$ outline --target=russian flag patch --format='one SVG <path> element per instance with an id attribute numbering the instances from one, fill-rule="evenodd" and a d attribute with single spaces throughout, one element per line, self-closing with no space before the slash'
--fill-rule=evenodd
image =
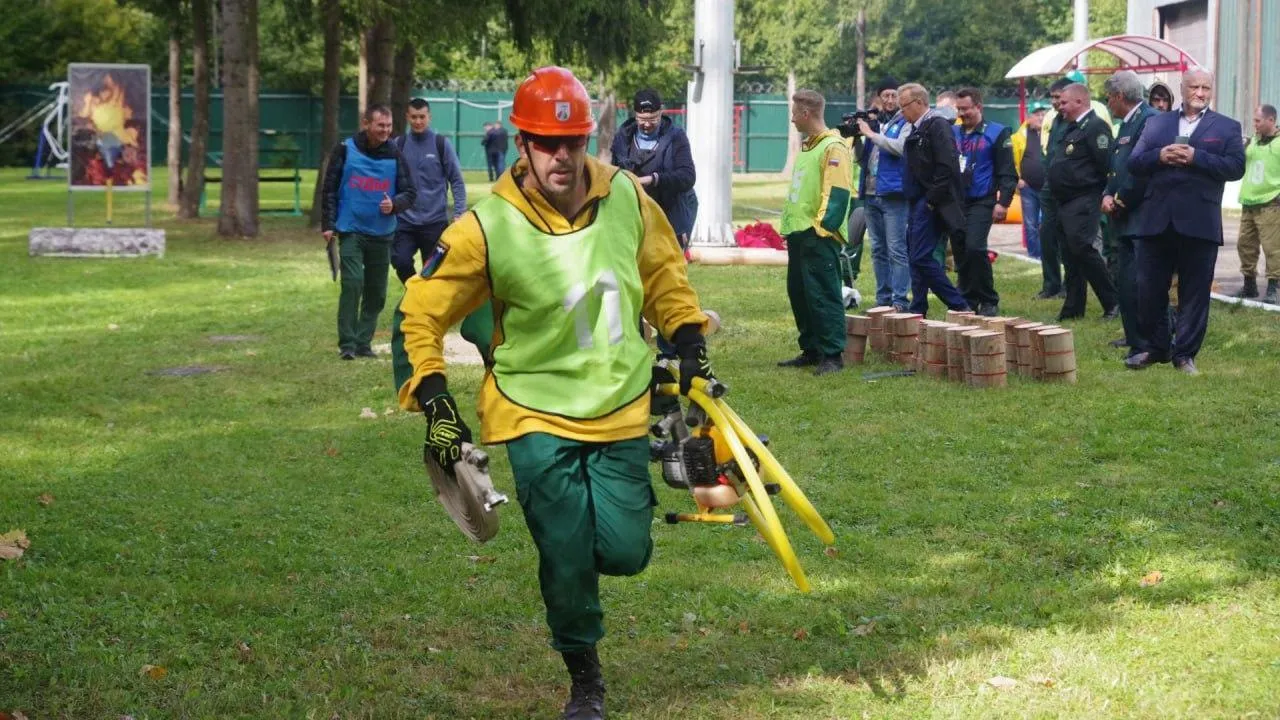
<path id="1" fill-rule="evenodd" d="M 422 269 L 419 274 L 424 278 L 429 278 L 437 271 L 447 255 L 449 248 L 443 241 L 438 241 L 435 247 L 430 254 L 424 261 Z"/>

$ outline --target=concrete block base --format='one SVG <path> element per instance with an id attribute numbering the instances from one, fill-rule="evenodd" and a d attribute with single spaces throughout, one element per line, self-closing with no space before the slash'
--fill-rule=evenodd
<path id="1" fill-rule="evenodd" d="M 33 228 L 29 234 L 29 256 L 82 257 L 129 257 L 149 255 L 163 256 L 165 248 L 165 233 L 164 229 L 139 228 Z"/>

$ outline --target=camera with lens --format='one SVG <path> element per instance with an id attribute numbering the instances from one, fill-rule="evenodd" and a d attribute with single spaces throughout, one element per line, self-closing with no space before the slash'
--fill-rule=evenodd
<path id="1" fill-rule="evenodd" d="M 837 128 L 842 137 L 849 138 L 857 137 L 861 134 L 857 124 L 859 120 L 865 121 L 874 131 L 879 131 L 878 111 L 874 109 L 867 109 L 841 115 L 841 123 Z"/>

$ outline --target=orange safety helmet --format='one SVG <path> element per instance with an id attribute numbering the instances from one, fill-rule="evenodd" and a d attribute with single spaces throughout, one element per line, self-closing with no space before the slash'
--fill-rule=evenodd
<path id="1" fill-rule="evenodd" d="M 537 69 L 517 87 L 509 120 L 518 129 L 535 135 L 554 136 L 577 136 L 589 134 L 597 127 L 591 110 L 591 100 L 583 84 L 567 69 L 555 66 L 550 66 Z"/>

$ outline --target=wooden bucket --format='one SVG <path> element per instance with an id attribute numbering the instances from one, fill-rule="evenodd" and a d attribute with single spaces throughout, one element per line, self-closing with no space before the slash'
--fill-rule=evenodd
<path id="1" fill-rule="evenodd" d="M 1023 319 L 1015 317 L 1005 318 L 1004 330 L 1006 341 L 1006 366 L 1008 371 L 1013 372 L 1017 375 L 1017 349 L 1018 345 L 1017 340 L 1016 325 L 1024 323 Z"/>
<path id="2" fill-rule="evenodd" d="M 894 319 L 889 322 L 894 334 L 893 348 L 894 352 L 892 359 L 909 367 L 914 366 L 919 332 L 919 325 L 922 315 L 910 313 L 900 313 L 892 316 Z"/>
<path id="3" fill-rule="evenodd" d="M 1060 382 L 1074 385 L 1077 381 L 1077 370 L 1072 329 L 1056 328 L 1038 332 L 1042 351 L 1043 364 L 1042 379 L 1048 382 Z"/>
<path id="4" fill-rule="evenodd" d="M 1039 380 L 1043 379 L 1044 361 L 1044 349 L 1041 334 L 1042 331 L 1053 329 L 1060 329 L 1055 325 L 1043 325 L 1030 333 L 1029 337 L 1031 356 L 1031 375 L 1033 379 Z"/>
<path id="5" fill-rule="evenodd" d="M 1015 326 L 1017 348 L 1016 349 L 1016 365 L 1015 370 L 1016 374 L 1031 377 L 1031 334 L 1037 329 L 1044 326 L 1044 323 L 1030 322 Z"/>
<path id="6" fill-rule="evenodd" d="M 963 382 L 970 385 L 972 370 L 972 342 L 975 335 L 983 334 L 991 332 L 979 327 L 971 327 L 961 334 L 961 343 L 963 351 L 962 357 L 963 371 Z"/>
<path id="7" fill-rule="evenodd" d="M 962 334 L 976 328 L 969 326 L 953 324 L 944 329 L 944 333 L 947 351 L 947 376 L 950 381 L 964 382 L 964 350 Z"/>
<path id="8" fill-rule="evenodd" d="M 945 379 L 948 375 L 948 352 L 946 330 L 953 325 L 938 321 L 927 321 L 921 324 L 925 337 L 923 343 L 919 348 L 920 367 L 923 373 L 929 376 Z"/>
<path id="9" fill-rule="evenodd" d="M 886 316 L 895 313 L 893 306 L 879 306 L 870 309 L 865 313 L 869 319 L 868 343 L 872 351 L 886 356 L 889 349 L 889 336 L 886 326 Z"/>
<path id="10" fill-rule="evenodd" d="M 1005 387 L 1007 383 L 1007 370 L 1004 334 L 1000 332 L 987 330 L 967 333 L 963 336 L 969 341 L 968 355 L 970 368 L 968 375 L 969 385 L 976 388 Z"/>
<path id="11" fill-rule="evenodd" d="M 846 315 L 846 347 L 841 357 L 845 363 L 862 364 L 865 360 L 865 354 L 870 326 L 870 318 L 865 316 L 851 315 Z"/>

